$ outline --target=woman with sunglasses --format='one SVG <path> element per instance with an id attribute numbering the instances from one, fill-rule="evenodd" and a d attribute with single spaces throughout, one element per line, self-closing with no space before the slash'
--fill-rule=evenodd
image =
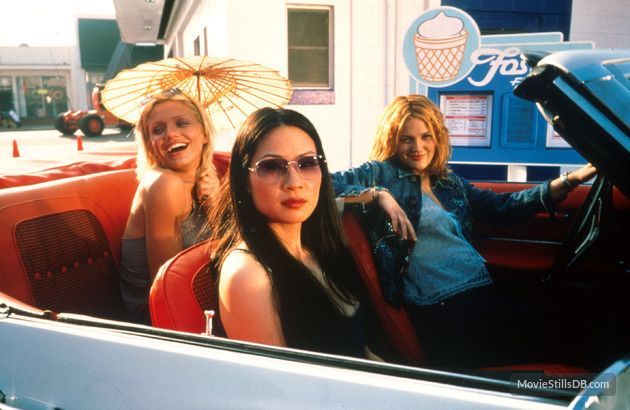
<path id="1" fill-rule="evenodd" d="M 198 102 L 182 93 L 170 91 L 152 98 L 144 108 L 135 130 L 138 142 L 137 171 L 139 181 L 122 241 L 121 286 L 123 300 L 134 321 L 149 323 L 147 304 L 150 286 L 160 266 L 178 252 L 202 239 L 198 234 L 205 223 L 206 208 L 210 205 L 207 200 L 218 187 L 218 180 L 212 163 L 214 130 L 210 119 Z"/>
<path id="2" fill-rule="evenodd" d="M 311 122 L 298 112 L 282 109 L 263 108 L 250 115 L 238 132 L 232 152 L 229 175 L 224 182 L 214 215 L 209 218 L 213 223 L 212 232 L 217 244 L 211 255 L 214 267 L 219 274 L 218 298 L 220 320 L 228 337 L 252 342 L 332 353 L 365 357 L 363 310 L 360 306 L 361 295 L 360 280 L 351 256 L 342 236 L 340 222 L 320 138 Z"/>

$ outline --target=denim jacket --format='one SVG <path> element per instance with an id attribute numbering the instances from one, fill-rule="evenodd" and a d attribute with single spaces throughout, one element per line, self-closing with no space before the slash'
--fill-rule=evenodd
<path id="1" fill-rule="evenodd" d="M 438 179 L 432 186 L 433 192 L 444 208 L 455 215 L 462 228 L 462 234 L 468 242 L 472 242 L 472 230 L 474 220 L 494 224 L 505 224 L 517 222 L 543 211 L 551 212 L 552 203 L 549 193 L 549 182 L 519 192 L 498 194 L 488 190 L 478 189 L 464 179 L 451 172 L 446 178 Z M 332 174 L 333 186 L 337 197 L 357 196 L 370 187 L 385 188 L 394 196 L 416 230 L 421 217 L 422 197 L 420 186 L 420 178 L 395 159 L 383 161 L 371 161 L 352 169 Z M 377 204 L 372 203 L 367 206 L 355 205 L 346 208 L 358 213 L 368 240 L 371 246 L 385 299 L 394 306 L 399 306 L 401 302 L 414 303 L 419 302 L 412 300 L 402 300 L 403 279 L 414 243 L 410 241 L 405 242 L 394 234 L 390 221 Z"/>

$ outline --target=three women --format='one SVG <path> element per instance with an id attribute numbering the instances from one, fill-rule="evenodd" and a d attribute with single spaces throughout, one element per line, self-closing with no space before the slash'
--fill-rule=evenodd
<path id="1" fill-rule="evenodd" d="M 240 129 L 233 149 L 229 172 L 211 217 L 215 246 L 211 256 L 215 270 L 219 273 L 218 301 L 221 321 L 228 337 L 268 344 L 359 356 L 367 356 L 363 298 L 359 278 L 343 238 L 321 142 L 312 124 L 298 112 L 266 108 L 253 113 Z M 389 217 L 386 229 L 373 223 L 374 229 L 367 232 L 374 249 L 385 295 L 390 303 L 404 305 L 428 350 L 442 353 L 437 365 L 461 360 L 459 353 L 469 351 L 468 357 L 484 360 L 478 353 L 492 350 L 491 336 L 483 350 L 466 349 L 469 335 L 493 330 L 492 317 L 501 306 L 483 259 L 471 245 L 472 219 L 506 223 L 524 218 L 541 211 L 550 211 L 574 186 L 594 176 L 594 167 L 587 166 L 566 176 L 530 189 L 512 194 L 497 194 L 479 189 L 447 170 L 450 148 L 447 131 L 440 110 L 425 96 L 396 97 L 382 115 L 372 156 L 375 160 L 354 169 L 333 175 L 335 192 L 350 202 L 365 204 L 376 201 Z M 184 143 L 175 138 L 170 144 L 155 146 L 157 153 L 163 155 L 166 164 L 175 164 L 167 153 L 196 146 L 194 140 Z M 174 167 L 185 178 L 198 176 L 192 167 Z M 393 239 L 387 229 L 398 234 L 402 240 Z M 207 145 L 210 139 L 201 138 L 201 145 Z M 181 211 L 175 219 L 185 216 Z"/>

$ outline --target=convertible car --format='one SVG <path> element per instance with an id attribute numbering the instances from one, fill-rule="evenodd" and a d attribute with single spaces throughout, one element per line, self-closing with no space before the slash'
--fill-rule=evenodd
<path id="1" fill-rule="evenodd" d="M 378 318 L 387 362 L 383 363 L 306 351 L 265 346 L 209 335 L 204 311 L 213 308 L 213 273 L 207 269 L 207 241 L 181 252 L 163 266 L 150 292 L 151 327 L 129 323 L 121 305 L 118 277 L 122 236 L 136 184 L 132 160 L 107 169 L 100 166 L 64 167 L 34 175 L 0 177 L 0 323 L 0 402 L 0 408 L 48 409 L 97 408 L 307 408 L 556 409 L 630 409 L 630 314 L 630 272 L 627 235 L 630 223 L 630 50 L 613 51 L 591 50 L 524 56 L 533 68 L 514 93 L 537 104 L 544 117 L 585 158 L 600 170 L 593 184 L 578 187 L 549 215 L 536 215 L 531 221 L 511 226 L 475 226 L 475 245 L 485 258 L 498 285 L 531 303 L 550 303 L 546 321 L 562 329 L 566 317 L 581 320 L 580 328 L 566 327 L 572 344 L 552 346 L 557 354 L 531 363 L 502 363 L 483 369 L 432 369 L 425 367 L 421 341 L 414 332 L 404 311 L 389 306 L 383 301 L 370 250 L 357 218 L 344 214 L 344 227 Z M 518 191 L 532 184 L 483 182 L 476 185 L 500 192 Z M 215 154 L 216 169 L 225 172 L 228 158 L 226 154 Z"/>

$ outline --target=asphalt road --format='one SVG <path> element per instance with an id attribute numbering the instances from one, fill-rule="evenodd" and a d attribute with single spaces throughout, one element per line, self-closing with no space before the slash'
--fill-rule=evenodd
<path id="1" fill-rule="evenodd" d="M 136 154 L 136 143 L 133 133 L 121 133 L 118 128 L 106 128 L 102 136 L 89 138 L 82 137 L 83 151 L 78 151 L 77 135 L 82 135 L 79 130 L 75 135 L 62 135 L 52 127 L 48 129 L 24 129 L 10 130 L 0 129 L 0 175 L 16 175 L 33 172 L 61 165 L 84 161 L 106 161 L 118 159 L 126 159 Z M 235 130 L 225 130 L 216 134 L 213 148 L 217 151 L 231 151 Z M 15 139 L 19 153 L 19 157 L 13 157 L 13 143 Z"/>
<path id="2" fill-rule="evenodd" d="M 122 133 L 116 128 L 106 128 L 102 136 L 90 138 L 82 137 L 83 150 L 78 150 L 77 135 L 61 135 L 56 129 L 51 129 L 9 130 L 0 130 L 0 174 L 9 175 L 23 174 L 66 164 L 84 161 L 105 161 L 128 158 L 136 154 L 136 146 L 133 134 Z M 13 141 L 16 141 L 20 157 L 13 157 Z"/>

